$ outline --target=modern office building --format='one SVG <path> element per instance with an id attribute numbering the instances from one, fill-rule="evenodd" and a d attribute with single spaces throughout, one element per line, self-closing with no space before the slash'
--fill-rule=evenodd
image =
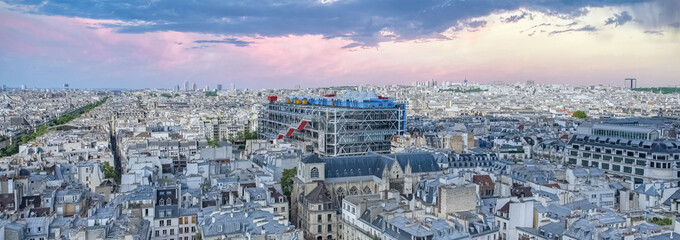
<path id="1" fill-rule="evenodd" d="M 259 133 L 260 137 L 271 140 L 287 138 L 299 143 L 308 151 L 312 151 L 322 156 L 341 156 L 366 154 L 366 152 L 389 153 L 393 136 L 403 134 L 405 130 L 405 104 L 395 103 L 385 97 L 381 97 L 373 92 L 350 92 L 341 97 L 330 95 L 319 97 L 289 97 L 278 101 L 277 97 L 269 97 L 270 102 L 265 107 L 259 118 Z"/>
<path id="2" fill-rule="evenodd" d="M 659 139 L 659 131 L 653 128 L 637 126 L 626 126 L 607 124 L 594 124 L 578 127 L 576 135 L 571 138 L 567 145 L 566 158 L 567 163 L 580 165 L 586 167 L 597 167 L 609 173 L 623 177 L 627 181 L 637 184 L 649 182 L 653 180 L 680 181 L 680 141 Z"/>

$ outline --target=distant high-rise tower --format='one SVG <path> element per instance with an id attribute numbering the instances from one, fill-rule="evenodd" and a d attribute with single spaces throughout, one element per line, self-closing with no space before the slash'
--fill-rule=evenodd
<path id="1" fill-rule="evenodd" d="M 2 86 L 2 91 L 6 91 L 6 86 L 4 83 Z"/>
<path id="2" fill-rule="evenodd" d="M 175 91 L 179 91 L 180 89 L 180 85 L 179 84 L 175 86 Z"/>
<path id="3" fill-rule="evenodd" d="M 197 89 L 197 84 L 195 83 L 193 83 L 192 87 L 192 91 L 196 91 Z"/>
<path id="4" fill-rule="evenodd" d="M 69 84 L 65 83 L 64 85 L 63 83 L 63 89 L 64 91 L 69 90 Z"/>
<path id="5" fill-rule="evenodd" d="M 189 85 L 188 81 L 185 81 L 184 84 L 184 91 L 188 91 L 189 87 Z"/>
<path id="6" fill-rule="evenodd" d="M 632 89 L 636 88 L 637 83 L 637 79 L 635 78 L 625 78 L 624 82 L 625 80 L 625 82 L 630 81 L 630 89 Z"/>
<path id="7" fill-rule="evenodd" d="M 222 90 L 222 84 L 217 84 L 217 90 L 220 91 Z"/>
<path id="8" fill-rule="evenodd" d="M 20 86 L 21 90 L 25 90 L 26 88 L 27 87 L 23 84 Z"/>
<path id="9" fill-rule="evenodd" d="M 234 91 L 235 90 L 236 90 L 235 84 L 233 83 L 231 83 L 230 86 L 230 90 Z"/>

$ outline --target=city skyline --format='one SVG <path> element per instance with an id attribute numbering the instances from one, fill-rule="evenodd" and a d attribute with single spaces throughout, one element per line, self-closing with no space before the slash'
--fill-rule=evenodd
<path id="1" fill-rule="evenodd" d="M 680 60 L 677 56 L 680 51 L 680 2 L 668 0 L 648 1 L 601 1 L 586 3 L 564 3 L 560 1 L 469 2 L 449 1 L 390 2 L 386 1 L 363 2 L 351 1 L 228 3 L 151 2 L 145 5 L 109 3 L 0 2 L 0 79 L 9 87 L 60 88 L 66 82 L 73 88 L 172 88 L 186 81 L 213 88 L 220 84 L 234 84 L 240 88 L 283 88 L 370 84 L 381 85 L 399 84 L 408 85 L 416 81 L 461 82 L 465 79 L 479 83 L 501 82 L 512 83 L 531 81 L 542 84 L 626 86 L 624 77 L 638 78 L 638 87 L 677 86 Z"/>

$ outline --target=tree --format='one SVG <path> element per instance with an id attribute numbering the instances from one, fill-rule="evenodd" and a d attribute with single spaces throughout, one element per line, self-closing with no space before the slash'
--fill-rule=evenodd
<path id="1" fill-rule="evenodd" d="M 257 139 L 257 132 L 252 132 L 248 130 L 243 130 L 245 131 L 241 131 L 237 132 L 236 137 L 230 136 L 230 141 L 231 143 L 240 142 L 245 142 L 246 140 Z"/>
<path id="2" fill-rule="evenodd" d="M 104 162 L 102 165 L 105 178 L 109 178 L 114 179 L 118 176 L 117 175 L 114 167 L 109 164 L 109 162 Z"/>
<path id="3" fill-rule="evenodd" d="M 578 110 L 573 113 L 572 117 L 583 119 L 585 119 L 587 116 L 585 112 L 580 110 Z"/>
<path id="4" fill-rule="evenodd" d="M 294 168 L 290 169 L 284 169 L 283 172 L 281 179 L 281 184 L 282 190 L 284 194 L 285 195 L 290 198 L 291 193 L 293 185 L 293 178 L 295 177 L 297 170 L 295 166 Z"/>
<path id="5" fill-rule="evenodd" d="M 208 140 L 208 146 L 212 147 L 217 148 L 219 147 L 219 143 L 217 138 L 216 138 L 212 140 Z"/>

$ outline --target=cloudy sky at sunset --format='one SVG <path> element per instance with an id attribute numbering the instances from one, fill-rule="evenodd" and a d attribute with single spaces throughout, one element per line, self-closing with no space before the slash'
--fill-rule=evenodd
<path id="1" fill-rule="evenodd" d="M 430 80 L 460 82 L 466 77 L 472 82 L 526 82 L 590 85 L 596 84 L 623 86 L 625 77 L 637 77 L 639 86 L 680 86 L 680 0 L 596 0 L 592 1 L 570 0 L 330 0 L 320 1 L 264 0 L 206 0 L 184 1 L 151 0 L 5 1 L 0 0 L 0 82 L 10 87 L 60 87 L 65 82 L 76 88 L 171 88 L 186 81 L 197 83 L 198 87 L 235 84 L 240 88 L 290 88 L 298 84 L 304 87 L 367 84 L 410 84 L 415 81 Z"/>

